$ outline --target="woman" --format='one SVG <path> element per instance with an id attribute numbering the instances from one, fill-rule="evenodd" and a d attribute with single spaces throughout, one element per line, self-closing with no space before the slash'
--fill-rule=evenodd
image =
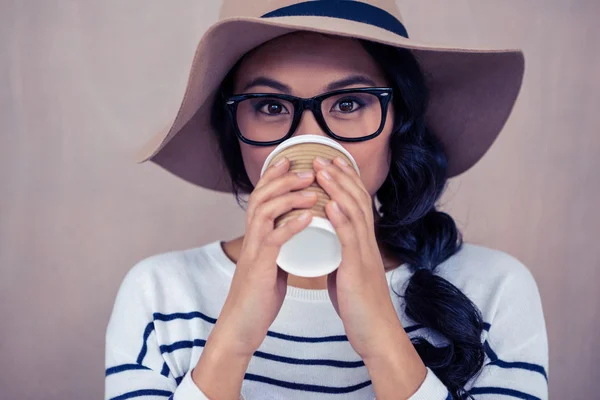
<path id="1" fill-rule="evenodd" d="M 518 92 L 524 68 L 519 51 L 481 51 L 420 45 L 408 39 L 393 0 L 368 3 L 349 1 L 230 1 L 224 2 L 222 20 L 207 32 L 199 45 L 180 112 L 168 131 L 159 133 L 143 152 L 139 161 L 152 160 L 178 176 L 203 187 L 248 195 L 245 236 L 226 242 L 216 241 L 197 248 L 151 256 L 137 264 L 125 277 L 117 296 L 106 335 L 106 398 L 240 399 L 305 399 L 309 398 L 378 399 L 547 398 L 548 353 L 546 331 L 537 285 L 526 267 L 508 254 L 463 242 L 452 218 L 435 207 L 448 179 L 468 169 L 485 153 L 504 124 Z M 281 245 L 309 224 L 310 212 L 274 230 L 274 218 L 292 209 L 308 209 L 317 202 L 312 192 L 303 190 L 317 183 L 332 197 L 326 210 L 342 244 L 342 263 L 334 273 L 314 279 L 285 274 L 275 263 Z M 260 176 L 261 166 L 274 147 L 291 136 L 309 133 L 334 137 L 355 157 L 361 177 L 341 161 L 314 159 L 314 173 L 292 174 L 287 159 Z M 308 99 L 320 95 L 322 118 L 310 108 L 297 107 L 288 95 Z M 342 115 L 357 120 L 354 132 L 333 132 L 334 120 Z M 383 88 L 392 89 L 388 108 L 374 96 Z M 271 94 L 259 99 L 252 94 Z"/>

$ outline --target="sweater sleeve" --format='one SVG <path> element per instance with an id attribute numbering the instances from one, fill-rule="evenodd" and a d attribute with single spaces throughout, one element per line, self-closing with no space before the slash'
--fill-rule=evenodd
<path id="1" fill-rule="evenodd" d="M 497 400 L 517 399 L 548 400 L 548 341 L 540 294 L 534 278 L 529 270 L 514 258 L 516 262 L 498 288 L 494 290 L 496 303 L 495 312 L 492 319 L 486 327 L 487 337 L 483 342 L 485 353 L 484 367 L 464 386 L 474 399 Z M 452 397 L 442 382 L 431 369 L 427 368 L 427 376 L 417 391 L 408 400 L 450 400 Z"/>
<path id="2" fill-rule="evenodd" d="M 145 281 L 151 269 L 158 262 L 154 256 L 137 263 L 125 277 L 118 291 L 106 332 L 105 353 L 105 399 L 119 400 L 130 399 L 209 400 L 191 379 L 192 367 L 181 379 L 172 375 L 169 365 L 162 356 L 154 330 L 152 298 L 147 289 Z"/>

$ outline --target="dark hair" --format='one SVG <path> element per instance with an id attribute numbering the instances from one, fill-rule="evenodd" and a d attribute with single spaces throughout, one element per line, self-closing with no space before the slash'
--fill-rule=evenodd
<path id="1" fill-rule="evenodd" d="M 394 292 L 405 300 L 405 314 L 418 324 L 441 333 L 450 343 L 445 347 L 435 347 L 421 336 L 410 339 L 422 360 L 448 388 L 454 399 L 472 398 L 463 386 L 483 367 L 484 351 L 481 336 L 484 325 L 480 312 L 474 303 L 453 284 L 434 273 L 437 266 L 462 248 L 462 237 L 451 216 L 436 209 L 435 204 L 446 186 L 448 160 L 441 144 L 426 126 L 425 117 L 428 93 L 425 78 L 414 55 L 408 50 L 395 48 L 372 42 L 358 40 L 375 61 L 386 60 L 379 64 L 394 89 L 393 105 L 395 114 L 394 125 L 390 141 L 392 159 L 389 172 L 377 195 L 380 217 L 375 226 L 376 236 L 386 251 L 408 264 L 412 275 L 408 282 L 404 295 Z M 240 193 L 250 193 L 253 188 L 244 168 L 238 141 L 226 117 L 223 104 L 217 100 L 213 107 L 212 124 L 218 137 L 221 152 L 232 179 L 232 190 L 241 207 Z M 233 80 L 241 58 L 223 81 L 216 100 L 233 94 Z"/>

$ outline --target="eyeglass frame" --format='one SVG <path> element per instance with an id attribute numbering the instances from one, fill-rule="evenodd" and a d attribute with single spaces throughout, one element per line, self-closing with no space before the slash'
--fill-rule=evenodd
<path id="1" fill-rule="evenodd" d="M 292 136 L 298 127 L 304 110 L 310 109 L 313 113 L 317 122 L 326 134 L 336 140 L 344 142 L 360 142 L 372 139 L 381 133 L 386 123 L 388 106 L 393 96 L 393 89 L 389 87 L 368 87 L 366 88 L 354 88 L 342 89 L 331 91 L 309 98 L 303 98 L 286 94 L 274 93 L 253 93 L 233 95 L 225 100 L 225 105 L 229 113 L 236 135 L 242 142 L 256 146 L 269 146 L 278 145 Z M 322 102 L 326 99 L 335 95 L 354 92 L 363 92 L 376 95 L 380 103 L 382 114 L 380 126 L 375 133 L 359 138 L 346 138 L 337 135 L 330 130 L 324 118 L 321 110 Z M 294 107 L 294 113 L 292 123 L 288 132 L 285 136 L 277 140 L 265 142 L 251 140 L 243 136 L 239 128 L 236 115 L 238 104 L 242 101 L 252 98 L 262 98 L 267 97 L 279 99 L 290 102 Z"/>

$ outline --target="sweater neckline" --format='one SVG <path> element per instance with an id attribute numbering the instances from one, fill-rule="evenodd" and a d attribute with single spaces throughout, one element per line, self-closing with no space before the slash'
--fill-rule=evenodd
<path id="1" fill-rule="evenodd" d="M 310 301 L 329 301 L 330 297 L 327 289 L 307 289 L 288 285 L 286 294 L 286 298 Z M 222 240 L 217 240 L 207 245 L 211 255 L 216 260 L 221 268 L 228 276 L 232 277 L 235 271 L 236 265 L 226 254 L 221 244 Z M 387 282 L 389 287 L 393 275 L 396 276 L 410 274 L 408 263 L 404 263 L 390 270 L 385 273 Z"/>

